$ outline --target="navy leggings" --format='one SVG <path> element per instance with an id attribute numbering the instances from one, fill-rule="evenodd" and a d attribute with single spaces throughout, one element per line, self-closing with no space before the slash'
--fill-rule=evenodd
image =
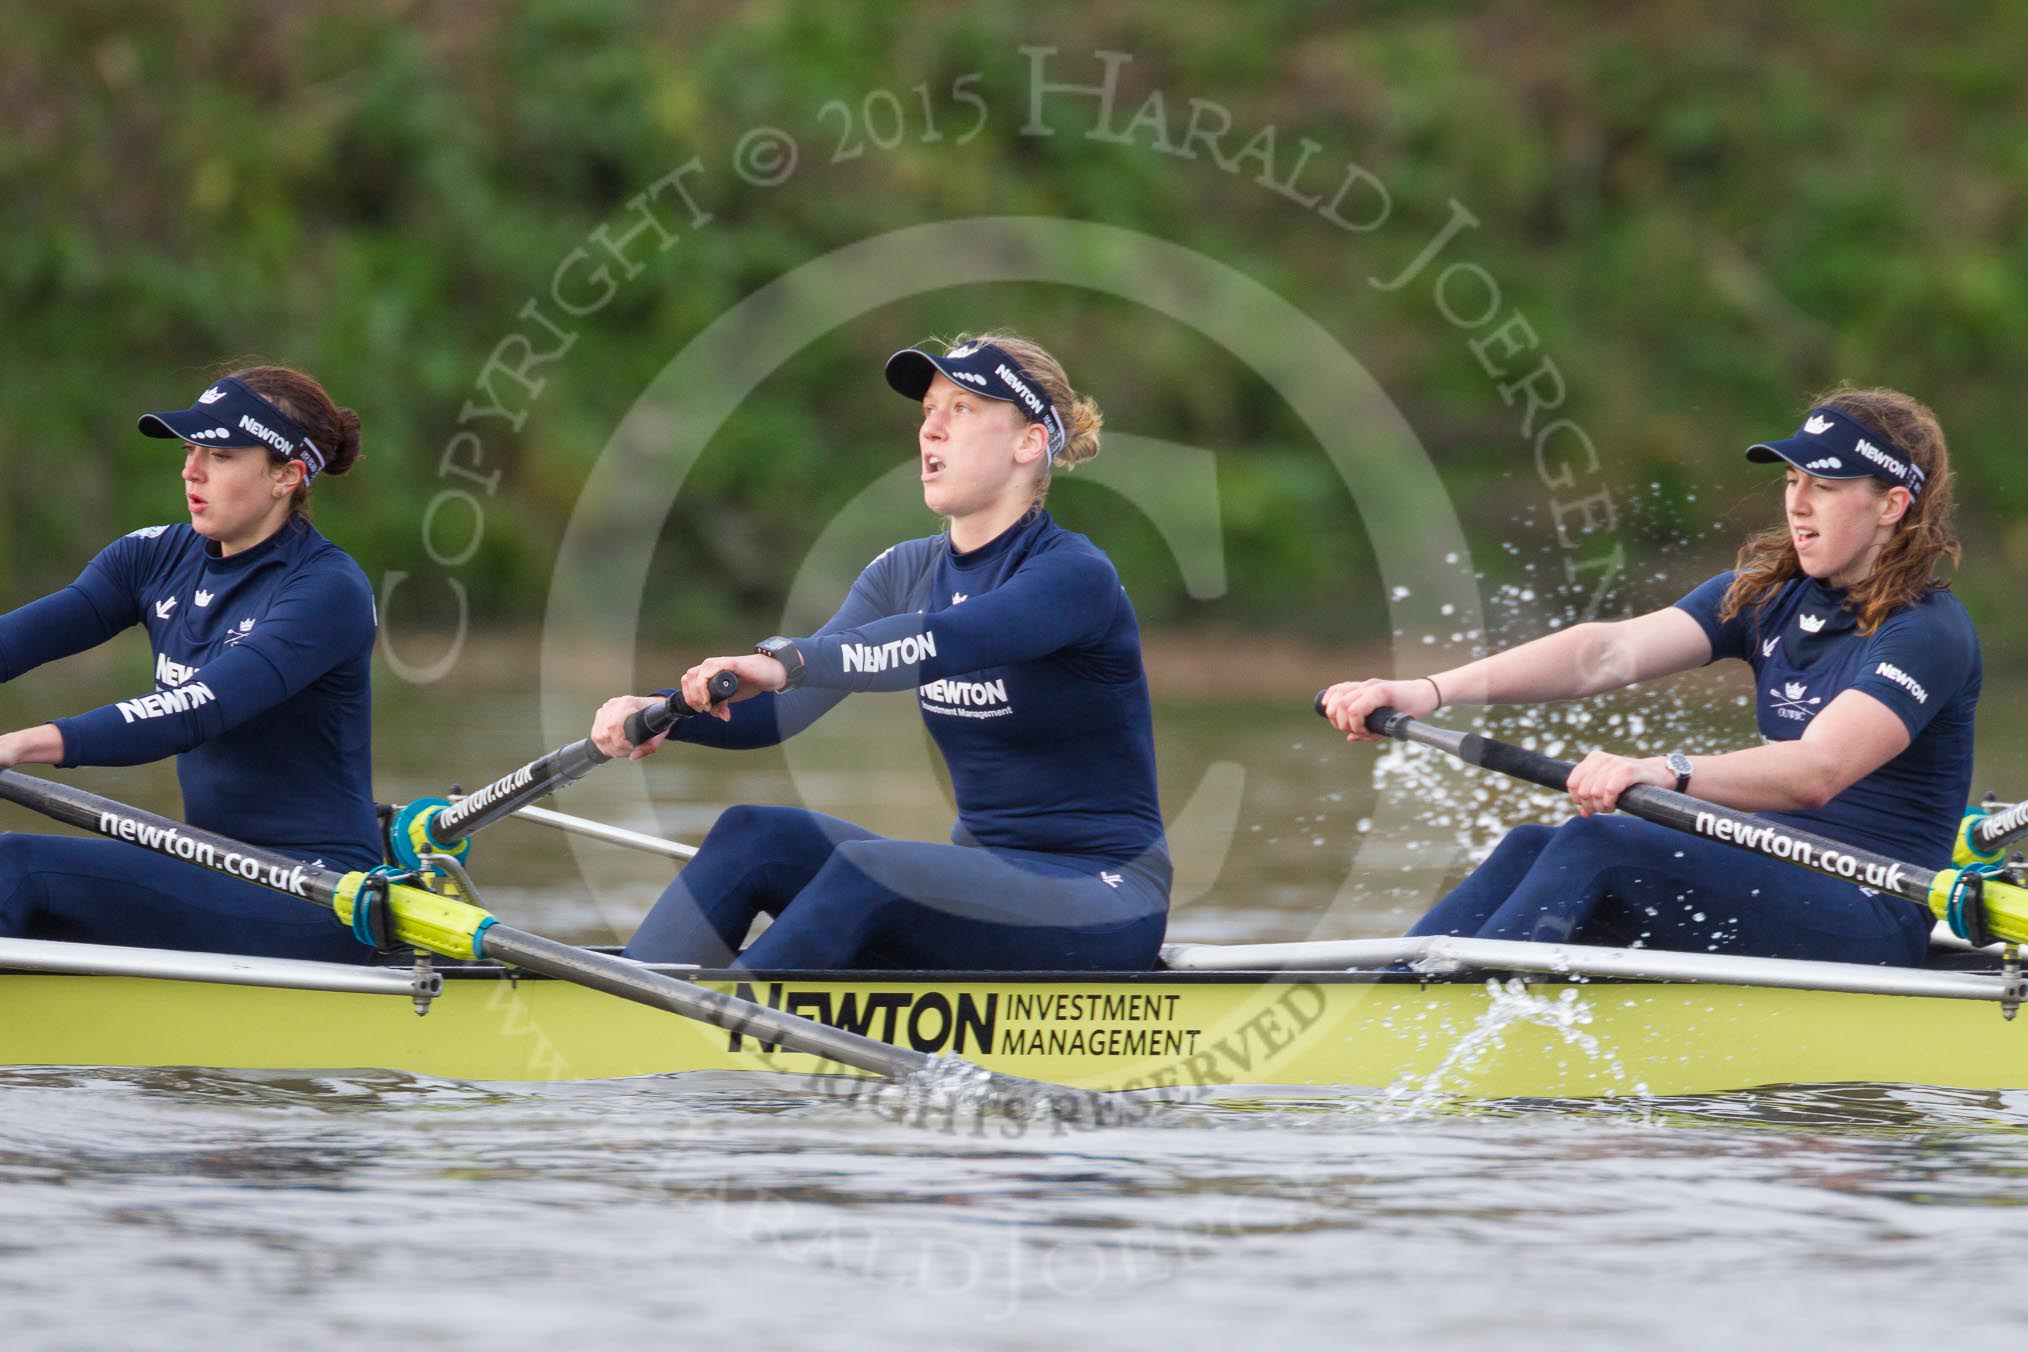
<path id="1" fill-rule="evenodd" d="M 0 833 L 0 937 L 46 939 L 358 963 L 373 957 L 329 911 L 313 903 L 199 869 L 123 842 L 82 838 Z"/>
<path id="2" fill-rule="evenodd" d="M 799 808 L 741 806 L 727 809 L 635 934 L 625 954 L 638 960 L 775 970 L 905 969 L 916 970 L 1145 970 L 1154 966 L 1165 929 L 1169 880 L 1166 861 L 1115 863 L 1073 856 L 885 839 L 845 821 Z M 737 950 L 753 921 L 762 912 L 776 919 L 743 954 Z"/>
<path id="3" fill-rule="evenodd" d="M 1409 930 L 1410 936 L 1441 935 L 1715 952 L 1891 965 L 1920 965 L 1933 923 L 1924 907 L 1634 818 L 1614 814 L 1575 818 L 1556 828 L 1529 824 L 1512 830 L 1478 868 Z"/>

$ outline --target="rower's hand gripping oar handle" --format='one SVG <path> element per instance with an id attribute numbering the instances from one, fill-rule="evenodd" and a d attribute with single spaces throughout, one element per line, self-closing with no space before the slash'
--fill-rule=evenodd
<path id="1" fill-rule="evenodd" d="M 1395 740 L 1420 741 L 1453 753 L 1472 764 L 1504 773 L 1556 791 L 1564 790 L 1574 765 L 1492 740 L 1432 728 L 1385 706 L 1367 716 L 1367 730 Z M 1969 811 L 1961 822 L 1955 843 L 1952 863 L 1961 867 L 1999 864 L 2005 859 L 2008 846 L 2028 835 L 2028 799 L 1988 815 L 1982 808 Z M 1318 715 L 1325 715 L 1326 691 L 1319 691 L 1314 706 Z M 1635 786 L 1628 794 L 1644 794 L 1656 786 Z"/>
<path id="2" fill-rule="evenodd" d="M 1985 876 L 1975 868 L 1932 870 L 1748 812 L 1729 808 L 1652 784 L 1635 784 L 1619 795 L 1616 808 L 1648 821 L 1921 904 L 1976 947 L 1996 941 L 2028 942 L 2028 889 L 2005 878 Z M 1428 724 L 1386 707 L 1368 715 L 1367 729 L 1389 738 L 1431 746 L 1472 764 L 1558 791 L 1564 791 L 1575 765 L 1488 738 Z M 1320 691 L 1315 707 L 1321 715 L 1325 696 Z"/>
<path id="3" fill-rule="evenodd" d="M 388 831 L 388 853 L 393 864 L 416 870 L 424 853 L 443 853 L 462 859 L 467 854 L 471 835 L 525 806 L 562 789 L 611 759 L 588 737 L 558 748 L 507 776 L 453 802 L 438 798 L 416 799 L 396 810 Z M 626 729 L 629 740 L 637 746 L 695 712 L 677 696 L 630 716 Z M 708 684 L 715 703 L 737 691 L 738 679 L 730 671 L 715 675 Z M 654 718 L 646 727 L 639 726 L 646 714 Z"/>
<path id="4" fill-rule="evenodd" d="M 692 708 L 678 693 L 672 693 L 659 705 L 647 706 L 628 716 L 624 726 L 624 732 L 628 742 L 637 747 L 668 731 L 679 721 L 703 712 Z M 713 706 L 728 699 L 739 689 L 739 677 L 733 672 L 728 670 L 715 673 L 706 684 Z"/>

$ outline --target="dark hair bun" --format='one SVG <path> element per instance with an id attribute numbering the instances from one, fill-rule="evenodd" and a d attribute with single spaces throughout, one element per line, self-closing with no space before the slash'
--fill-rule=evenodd
<path id="1" fill-rule="evenodd" d="M 335 431 L 332 445 L 327 448 L 319 441 L 320 448 L 326 449 L 327 461 L 324 473 L 338 475 L 346 474 L 361 456 L 361 419 L 352 408 L 336 408 L 335 413 Z"/>
<path id="2" fill-rule="evenodd" d="M 349 471 L 361 456 L 361 421 L 354 409 L 337 407 L 318 381 L 301 371 L 275 364 L 251 365 L 230 373 L 300 424 L 309 438 L 327 457 L 323 473 L 339 476 Z"/>

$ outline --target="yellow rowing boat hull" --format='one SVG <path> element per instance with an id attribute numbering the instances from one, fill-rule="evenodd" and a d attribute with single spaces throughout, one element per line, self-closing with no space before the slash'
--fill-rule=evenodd
<path id="1" fill-rule="evenodd" d="M 1429 980 L 1336 974 L 1191 973 L 1081 977 L 768 977 L 705 984 L 907 1047 L 959 1055 L 995 1071 L 1095 1089 L 1163 1089 L 1185 1094 L 1222 1086 L 1357 1086 L 1459 1097 L 1577 1097 L 1718 1092 L 1778 1083 L 1896 1082 L 1990 1089 L 2028 1088 L 2028 1019 L 2008 1023 L 1990 1001 L 1628 981 L 1491 987 L 1482 979 Z M 424 1018 L 403 997 L 219 985 L 121 976 L 0 974 L 0 1063 L 20 1065 L 179 1066 L 290 1069 L 382 1068 L 479 1081 L 575 1080 L 710 1070 L 830 1075 L 839 1067 L 564 983 L 477 969 L 446 969 L 445 990 Z"/>

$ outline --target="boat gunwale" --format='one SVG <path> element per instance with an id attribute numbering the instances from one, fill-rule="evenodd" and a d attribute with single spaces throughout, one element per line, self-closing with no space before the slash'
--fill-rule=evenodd
<path id="1" fill-rule="evenodd" d="M 713 968 L 645 963 L 652 970 L 691 981 L 730 985 L 781 982 L 885 985 L 960 984 L 1085 985 L 1112 984 L 1196 985 L 1359 984 L 1417 986 L 1485 983 L 1488 979 L 1521 979 L 1529 984 L 1599 986 L 1734 986 L 1748 983 L 1608 975 L 1552 974 L 1533 970 L 1478 967 L 1423 972 L 1367 968 L 1139 969 L 1068 972 L 1044 970 L 1000 971 L 965 969 L 763 969 Z M 488 960 L 437 960 L 432 965 L 446 981 L 499 979 L 547 981 L 555 979 Z M 2002 965 L 1997 955 L 1936 950 L 1922 967 L 1889 970 L 1956 972 L 1999 975 Z M 390 969 L 407 970 L 406 964 L 389 962 Z M 1866 993 L 1825 990 L 1825 994 Z M 619 951 L 601 946 L 594 951 Z"/>

